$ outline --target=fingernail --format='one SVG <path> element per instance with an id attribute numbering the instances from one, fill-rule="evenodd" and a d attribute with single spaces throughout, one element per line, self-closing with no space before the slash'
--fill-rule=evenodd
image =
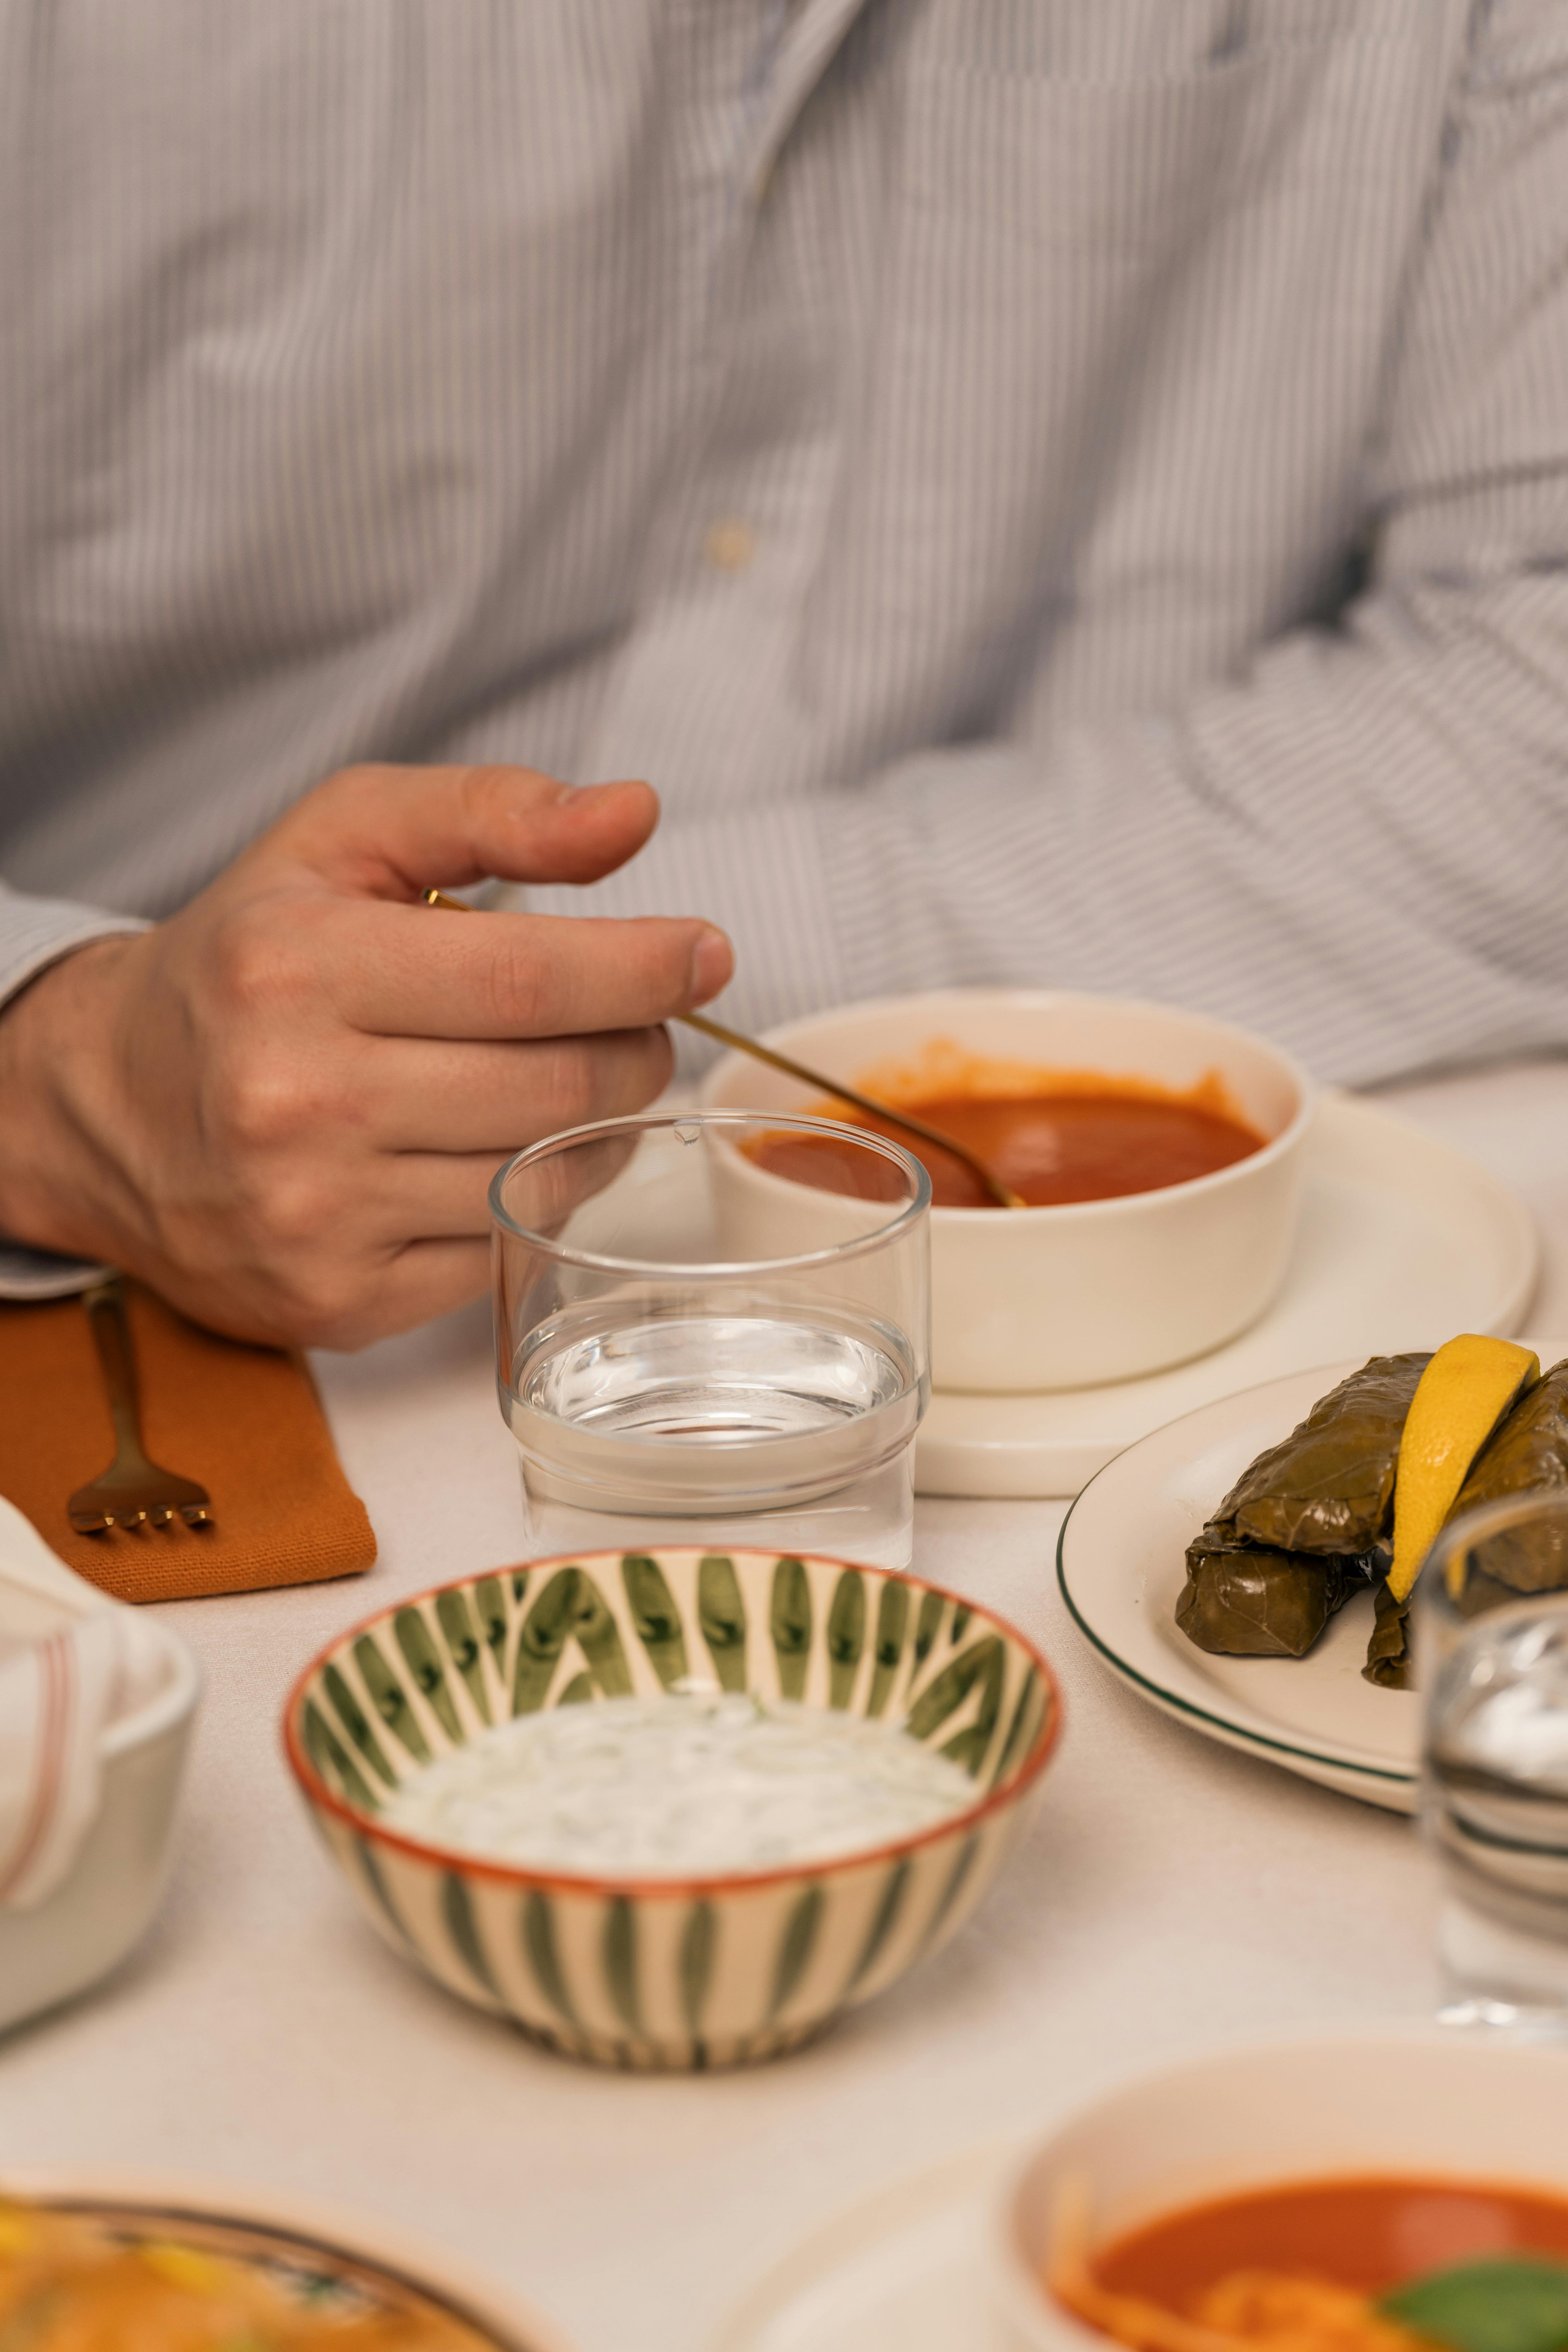
<path id="1" fill-rule="evenodd" d="M 625 790 L 625 780 L 607 780 L 584 784 L 561 783 L 557 788 L 556 805 L 566 805 L 587 801 L 601 795 Z"/>
<path id="2" fill-rule="evenodd" d="M 691 992 L 694 1003 L 700 1004 L 720 992 L 731 978 L 733 967 L 733 956 L 728 937 L 716 927 L 709 926 L 700 933 L 694 947 L 691 964 Z"/>

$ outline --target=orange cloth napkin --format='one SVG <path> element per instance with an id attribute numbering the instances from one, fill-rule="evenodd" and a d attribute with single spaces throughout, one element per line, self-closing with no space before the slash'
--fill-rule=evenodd
<path id="1" fill-rule="evenodd" d="M 103 1377 L 81 1299 L 0 1307 L 0 1493 L 20 1508 L 59 1557 L 86 1578 L 127 1602 L 183 1598 L 319 1580 L 363 1571 L 375 1559 L 375 1540 L 363 1506 L 345 1482 L 310 1372 L 299 1356 L 230 1340 L 197 1328 L 140 1286 L 125 1285 L 146 1451 L 161 1466 L 206 1486 L 213 1514 L 209 1528 L 191 1530 L 177 1518 L 167 1528 L 79 1536 L 67 1519 L 67 1496 L 109 1467 L 115 1445 Z"/>

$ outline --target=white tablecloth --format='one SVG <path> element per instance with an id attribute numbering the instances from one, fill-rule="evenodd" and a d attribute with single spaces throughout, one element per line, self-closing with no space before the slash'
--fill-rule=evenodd
<path id="1" fill-rule="evenodd" d="M 378 1529 L 382 1559 L 365 1580 L 180 1605 L 168 1613 L 201 1654 L 207 1676 L 176 1878 L 161 1922 L 135 1958 L 100 1993 L 0 2042 L 0 2163 L 136 2163 L 319 2193 L 416 2227 L 513 2282 L 592 2352 L 697 2352 L 728 2305 L 805 2231 L 898 2174 L 1047 2117 L 1112 2075 L 1232 2035 L 1430 2011 L 1432 1878 L 1409 1824 L 1213 1746 L 1146 1709 L 1098 1665 L 1064 1616 L 1053 1574 L 1058 1505 L 926 1501 L 918 1507 L 916 1568 L 1014 1616 L 1047 1648 L 1066 1687 L 1067 1733 L 1033 1841 L 954 1946 L 809 2050 L 760 2072 L 699 2079 L 626 2079 L 549 2057 L 416 1975 L 373 1936 L 310 1831 L 280 1759 L 279 1711 L 293 1674 L 340 1627 L 404 1591 L 515 1558 L 520 1523 L 514 1458 L 495 1408 L 484 1308 L 320 1370 L 344 1462 Z M 1558 1061 L 1400 1090 L 1390 1100 L 1510 1181 L 1541 1219 L 1548 1259 L 1531 1328 L 1568 1335 L 1568 1065 Z"/>

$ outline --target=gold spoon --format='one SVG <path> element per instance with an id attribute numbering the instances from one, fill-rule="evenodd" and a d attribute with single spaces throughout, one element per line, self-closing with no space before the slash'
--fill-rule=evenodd
<path id="1" fill-rule="evenodd" d="M 994 1175 L 984 1161 L 957 1141 L 924 1121 L 900 1111 L 769 1046 L 702 1014 L 692 1013 L 674 1017 L 713 1040 L 761 1062 L 836 1100 L 843 1101 L 949 1154 L 967 1168 L 995 1206 L 1021 1210 L 1029 1204 Z M 463 903 L 431 887 L 420 893 L 424 904 L 454 911 L 475 911 Z"/>
<path id="2" fill-rule="evenodd" d="M 757 1060 L 947 1152 L 968 1169 L 995 1205 L 1015 1210 L 1029 1204 L 992 1173 L 985 1163 L 950 1136 L 906 1112 L 898 1111 L 839 1080 L 832 1078 L 701 1013 L 692 1013 L 674 1017 L 716 1041 Z"/>

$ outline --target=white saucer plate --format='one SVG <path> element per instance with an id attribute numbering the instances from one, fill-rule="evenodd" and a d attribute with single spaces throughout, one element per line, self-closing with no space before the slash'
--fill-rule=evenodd
<path id="1" fill-rule="evenodd" d="M 1500 1181 L 1468 1159 L 1394 1115 L 1346 1095 L 1324 1097 L 1310 1150 L 1301 1229 L 1284 1286 L 1269 1310 L 1239 1338 L 1205 1357 L 1155 1375 L 1091 1389 L 1026 1394 L 934 1393 L 917 1446 L 916 1487 L 924 1494 L 1003 1497 L 1070 1496 L 1124 1448 L 1179 1414 L 1255 1383 L 1343 1356 L 1435 1346 L 1459 1329 L 1510 1335 L 1527 1310 L 1537 1277 L 1540 1247 L 1531 1213 Z"/>
<path id="2" fill-rule="evenodd" d="M 1416 1807 L 1417 1696 L 1373 1686 L 1361 1675 L 1373 1612 L 1370 1591 L 1345 1605 L 1305 1659 L 1215 1656 L 1197 1649 L 1176 1628 L 1173 1610 L 1184 1581 L 1184 1549 L 1248 1462 L 1295 1427 L 1319 1398 L 1365 1359 L 1363 1354 L 1263 1384 L 1188 1412 L 1125 1450 L 1085 1486 L 1067 1517 L 1058 1547 L 1058 1579 L 1071 1615 L 1107 1664 L 1143 1699 L 1205 1737 L 1268 1759 L 1319 1784 L 1407 1814 Z M 1568 1354 L 1568 1340 L 1526 1337 L 1545 1367 Z M 1383 1353 L 1453 1336 L 1450 1328 L 1413 1343 L 1405 1337 L 1364 1351 Z"/>
<path id="3" fill-rule="evenodd" d="M 994 2352 L 1019 2340 L 1005 2315 L 1021 2281 L 996 2238 L 1007 2179 L 1030 2160 L 1011 2201 L 1027 2247 L 1066 2176 L 1093 2180 L 1104 2206 L 1142 2214 L 1189 2200 L 1200 2189 L 1344 2171 L 1352 2150 L 1357 2171 L 1556 2182 L 1564 2177 L 1563 2121 L 1568 2056 L 1495 2034 L 1476 2038 L 1414 2020 L 1268 2042 L 1226 2042 L 1206 2054 L 1124 2078 L 1044 2130 L 987 2144 L 878 2192 L 812 2233 L 757 2284 L 705 2352 Z M 1089 2332 L 1064 2315 L 1053 2322 L 1042 2306 L 1035 2326 L 1064 2347 L 1088 2344 Z"/>
<path id="4" fill-rule="evenodd" d="M 707 2352 L 990 2352 L 989 2285 L 984 2253 L 991 2201 L 1007 2168 L 1021 2158 L 1026 2140 L 985 2146 L 880 2190 L 814 2232 L 763 2279 L 722 2327 Z"/>

